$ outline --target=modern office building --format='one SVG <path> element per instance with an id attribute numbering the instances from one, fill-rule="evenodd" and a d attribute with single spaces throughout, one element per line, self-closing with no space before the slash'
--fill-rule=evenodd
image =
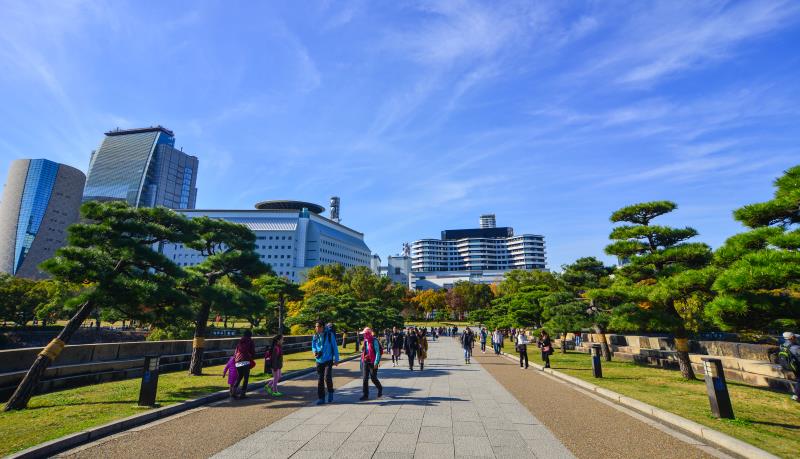
<path id="1" fill-rule="evenodd" d="M 527 270 L 546 270 L 546 256 L 544 236 L 531 234 L 515 235 L 512 227 L 496 227 L 494 223 L 494 215 L 483 215 L 480 219 L 481 228 L 446 230 L 442 231 L 440 239 L 422 239 L 413 242 L 411 246 L 411 274 L 410 287 L 419 289 L 432 288 L 446 288 L 460 279 L 478 283 L 494 283 L 502 279 L 505 272 L 518 269 Z"/>
<path id="2" fill-rule="evenodd" d="M 0 206 L 0 272 L 28 278 L 39 279 L 48 277 L 37 268 L 40 263 L 52 257 L 57 249 L 66 244 L 67 227 L 78 220 L 82 194 L 85 183 L 85 174 L 75 168 L 44 159 L 19 159 L 11 163 Z"/>
<path id="3" fill-rule="evenodd" d="M 372 254 L 364 239 L 363 234 L 321 215 L 325 209 L 321 206 L 303 201 L 265 201 L 257 204 L 255 210 L 181 210 L 180 212 L 189 217 L 207 216 L 245 225 L 255 233 L 258 254 L 265 263 L 271 265 L 276 274 L 299 283 L 309 268 L 320 265 L 338 263 L 346 267 L 361 266 L 371 267 Z M 181 266 L 191 266 L 202 262 L 204 258 L 201 254 L 180 244 L 170 244 L 161 248 L 163 253 Z"/>
<path id="4" fill-rule="evenodd" d="M 83 197 L 83 201 L 94 200 L 123 200 L 136 207 L 149 207 L 162 206 L 175 209 L 194 209 L 196 200 L 196 181 L 199 162 L 197 158 L 175 148 L 175 137 L 173 132 L 161 126 L 107 132 L 99 148 L 92 153 Z"/>
<path id="5" fill-rule="evenodd" d="M 396 255 L 387 257 L 387 265 L 385 275 L 394 282 L 409 286 L 409 277 L 411 274 L 411 257 L 406 255 Z"/>

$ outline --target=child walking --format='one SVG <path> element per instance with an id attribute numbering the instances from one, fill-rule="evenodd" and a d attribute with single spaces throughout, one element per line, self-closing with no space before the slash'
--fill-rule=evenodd
<path id="1" fill-rule="evenodd" d="M 283 334 L 277 334 L 273 340 L 267 356 L 264 357 L 266 358 L 265 367 L 268 365 L 271 370 L 272 376 L 272 380 L 266 387 L 267 393 L 273 396 L 282 396 L 283 394 L 278 391 L 278 384 L 281 378 L 283 362 L 283 355 L 282 350 L 283 338 Z"/>
<path id="2" fill-rule="evenodd" d="M 230 397 L 235 399 L 236 393 L 236 384 L 238 376 L 235 364 L 235 359 L 232 355 L 224 368 L 223 373 L 223 378 L 227 375 L 229 387 Z"/>

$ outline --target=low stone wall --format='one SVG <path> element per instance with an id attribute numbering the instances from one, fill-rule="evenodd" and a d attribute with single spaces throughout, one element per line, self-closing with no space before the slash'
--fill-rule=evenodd
<path id="1" fill-rule="evenodd" d="M 715 357 L 720 359 L 727 379 L 759 387 L 764 387 L 782 391 L 790 391 L 797 378 L 791 372 L 787 372 L 775 362 L 777 347 L 772 345 L 716 341 L 700 341 L 690 340 L 690 359 L 696 373 L 702 375 L 704 371 L 701 358 L 706 357 Z M 671 369 L 678 369 L 674 339 L 667 336 L 646 336 L 607 334 L 607 338 L 614 360 L 628 361 Z M 584 333 L 581 337 L 581 346 L 577 347 L 578 351 L 589 352 L 591 345 L 601 341 L 599 335 Z M 568 346 L 570 341 L 574 342 L 575 334 L 567 334 Z"/>
<path id="2" fill-rule="evenodd" d="M 173 341 L 133 342 L 78 345 L 67 345 L 53 366 L 47 369 L 35 393 L 44 393 L 61 389 L 110 381 L 141 377 L 145 356 L 160 355 L 160 371 L 165 372 L 184 370 L 188 369 L 192 350 L 192 340 L 177 340 Z M 40 351 L 42 347 L 0 351 L 0 402 L 9 398 Z M 223 364 L 232 356 L 239 338 L 205 339 L 204 365 L 209 366 Z M 311 335 L 284 336 L 284 348 L 286 354 L 310 350 Z M 271 342 L 272 337 L 254 337 L 257 355 L 263 355 L 266 348 Z M 352 345 L 353 338 L 348 335 L 348 344 Z M 338 334 L 338 341 L 341 345 L 342 334 Z"/>

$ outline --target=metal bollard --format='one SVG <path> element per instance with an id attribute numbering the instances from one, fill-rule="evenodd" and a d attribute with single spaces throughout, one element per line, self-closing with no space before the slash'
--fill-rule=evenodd
<path id="1" fill-rule="evenodd" d="M 704 369 L 706 386 L 712 413 L 715 417 L 720 418 L 735 419 L 728 391 L 723 368 L 721 360 L 716 358 L 702 358 Z"/>
<path id="2" fill-rule="evenodd" d="M 593 376 L 596 378 L 602 378 L 601 353 L 601 345 L 597 344 L 593 344 L 591 349 L 592 357 L 592 364 Z"/>
<path id="3" fill-rule="evenodd" d="M 140 389 L 138 405 L 148 407 L 156 406 L 156 396 L 159 372 L 159 356 L 145 356 L 144 365 L 144 369 Z"/>

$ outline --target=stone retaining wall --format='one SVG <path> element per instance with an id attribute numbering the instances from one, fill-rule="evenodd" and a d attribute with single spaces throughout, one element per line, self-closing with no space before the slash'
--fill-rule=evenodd
<path id="1" fill-rule="evenodd" d="M 695 372 L 701 376 L 704 372 L 701 358 L 711 356 L 721 359 L 727 379 L 755 386 L 790 392 L 796 378 L 791 372 L 786 372 L 775 362 L 777 346 L 771 345 L 716 341 L 700 341 L 690 340 L 690 359 Z M 646 336 L 607 334 L 607 338 L 614 360 L 628 361 L 672 369 L 678 369 L 674 339 L 667 336 Z M 591 344 L 600 342 L 600 335 L 585 333 L 581 335 L 582 343 L 576 350 L 589 352 Z M 568 348 L 574 339 L 575 334 L 567 334 Z"/>
<path id="2" fill-rule="evenodd" d="M 140 377 L 145 356 L 156 355 L 161 356 L 160 367 L 162 372 L 176 371 L 188 369 L 192 350 L 192 340 L 169 341 L 133 342 L 78 345 L 66 345 L 55 364 L 47 369 L 35 393 L 45 393 L 55 390 L 110 381 Z M 0 402 L 8 399 L 43 347 L 0 350 Z M 205 339 L 204 366 L 224 364 L 233 353 L 239 340 L 238 338 Z M 284 349 L 287 354 L 310 349 L 311 335 L 284 336 Z M 254 337 L 257 355 L 263 355 L 266 348 L 271 342 L 272 337 Z M 352 337 L 348 334 L 348 344 L 352 345 Z M 342 335 L 338 333 L 338 341 L 341 345 Z"/>

